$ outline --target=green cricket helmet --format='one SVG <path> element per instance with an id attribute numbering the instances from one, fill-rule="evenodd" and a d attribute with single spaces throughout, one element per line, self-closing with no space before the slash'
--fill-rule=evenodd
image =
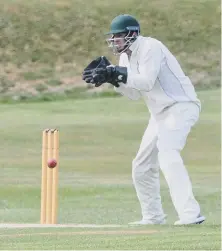
<path id="1" fill-rule="evenodd" d="M 127 14 L 123 14 L 118 16 L 113 19 L 110 26 L 110 31 L 105 35 L 111 35 L 111 37 L 107 39 L 106 40 L 108 44 L 109 47 L 113 49 L 114 54 L 120 54 L 128 49 L 133 42 L 135 41 L 138 36 L 140 32 L 140 26 L 138 21 L 132 16 Z M 124 38 L 125 42 L 121 49 L 115 44 L 116 40 Z M 119 38 L 118 39 L 118 34 L 123 34 L 123 37 Z"/>

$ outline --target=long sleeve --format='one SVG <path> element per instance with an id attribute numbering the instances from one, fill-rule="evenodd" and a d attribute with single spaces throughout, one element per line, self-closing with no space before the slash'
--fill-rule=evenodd
<path id="1" fill-rule="evenodd" d="M 141 95 L 141 93 L 137 90 L 134 88 L 129 87 L 125 84 L 121 82 L 119 87 L 114 87 L 114 90 L 122 95 L 127 97 L 132 100 L 136 100 L 140 99 Z M 128 57 L 126 53 L 122 53 L 120 56 L 119 63 L 120 66 L 125 66 L 126 68 L 129 63 L 128 58 Z"/>
<path id="2" fill-rule="evenodd" d="M 120 86 L 117 88 L 118 87 L 114 87 L 114 90 L 119 93 L 120 93 L 125 96 L 132 100 L 136 100 L 140 99 L 141 95 L 139 91 L 131 88 L 127 88 L 125 84 L 121 83 L 120 82 Z"/>
<path id="3" fill-rule="evenodd" d="M 152 43 L 149 47 L 147 44 L 143 46 L 143 50 L 141 54 L 141 56 L 138 62 L 138 72 L 140 73 L 135 73 L 135 71 L 132 71 L 128 66 L 128 77 L 126 85 L 129 88 L 133 88 L 142 91 L 150 91 L 153 87 L 157 78 L 160 69 L 162 57 L 162 51 L 160 46 L 156 43 Z"/>

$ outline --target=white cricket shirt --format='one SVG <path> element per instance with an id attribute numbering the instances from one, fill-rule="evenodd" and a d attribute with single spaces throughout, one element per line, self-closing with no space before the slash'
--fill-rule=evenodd
<path id="1" fill-rule="evenodd" d="M 196 103 L 200 108 L 201 104 L 200 101 L 197 97 L 194 87 L 189 77 L 185 75 L 176 59 L 163 43 L 156 39 L 149 37 L 138 36 L 137 40 L 128 48 L 133 52 L 129 60 L 126 53 L 121 53 L 118 65 L 127 67 L 128 73 L 127 84 L 121 83 L 119 88 L 114 87 L 114 90 L 131 99 L 136 100 L 143 97 L 149 110 L 153 115 L 161 113 L 165 108 L 169 107 L 178 102 L 191 102 Z"/>

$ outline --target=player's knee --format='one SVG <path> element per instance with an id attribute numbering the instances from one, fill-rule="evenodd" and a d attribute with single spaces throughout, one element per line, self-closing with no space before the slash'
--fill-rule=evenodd
<path id="1" fill-rule="evenodd" d="M 139 181 L 144 179 L 145 175 L 147 175 L 148 172 L 151 171 L 154 173 L 159 171 L 158 166 L 158 161 L 156 157 L 155 160 L 151 161 L 144 162 L 140 161 L 139 160 L 135 158 L 132 163 L 132 175 L 133 181 Z"/>
<path id="2" fill-rule="evenodd" d="M 182 158 L 181 157 L 180 151 L 171 149 L 172 150 L 168 150 L 162 151 L 160 150 L 158 154 L 159 164 L 160 162 L 160 167 L 161 169 L 165 169 L 169 167 L 172 168 L 174 165 L 175 167 L 177 166 L 183 162 Z"/>
<path id="3" fill-rule="evenodd" d="M 132 175 L 133 181 L 135 181 L 140 180 L 143 175 L 144 172 L 143 171 L 142 165 L 135 159 L 132 161 Z"/>
<path id="4" fill-rule="evenodd" d="M 157 142 L 157 146 L 158 152 L 167 152 L 178 151 L 178 152 L 182 151 L 182 148 L 183 150 L 185 144 L 185 140 L 184 139 L 180 139 L 178 136 L 178 138 L 174 138 L 166 140 L 166 138 L 162 137 L 163 138 L 159 138 Z"/>

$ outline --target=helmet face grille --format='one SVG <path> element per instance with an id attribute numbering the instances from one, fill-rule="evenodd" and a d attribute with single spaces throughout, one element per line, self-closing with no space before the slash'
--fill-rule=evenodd
<path id="1" fill-rule="evenodd" d="M 139 31 L 136 36 L 135 34 L 134 36 L 134 32 L 130 31 L 128 31 L 125 36 L 126 37 L 116 38 L 113 34 L 110 38 L 106 39 L 107 44 L 108 42 L 108 47 L 112 49 L 112 50 L 115 55 L 119 55 L 127 50 L 137 38 L 139 34 Z M 124 40 L 124 44 L 123 44 L 120 49 L 119 45 L 115 44 L 116 40 L 117 41 L 119 40 Z"/>

